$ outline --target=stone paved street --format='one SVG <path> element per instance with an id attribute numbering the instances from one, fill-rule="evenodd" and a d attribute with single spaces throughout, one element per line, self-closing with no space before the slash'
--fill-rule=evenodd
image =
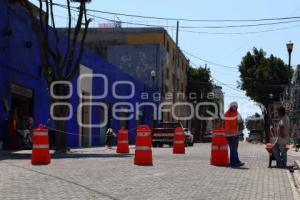
<path id="1" fill-rule="evenodd" d="M 171 148 L 161 148 L 153 149 L 154 166 L 150 167 L 133 166 L 133 155 L 119 156 L 111 150 L 103 148 L 80 149 L 72 151 L 73 153 L 53 159 L 51 164 L 47 166 L 31 166 L 28 152 L 20 152 L 13 156 L 6 153 L 0 154 L 0 199 L 99 199 L 165 199 L 226 200 L 232 199 L 279 200 L 288 200 L 298 198 L 293 196 L 292 183 L 288 170 L 272 168 L 267 168 L 268 162 L 268 156 L 262 145 L 242 144 L 240 148 L 240 156 L 242 161 L 246 162 L 246 167 L 242 169 L 236 169 L 221 167 L 216 167 L 209 165 L 210 144 L 197 144 L 186 149 L 186 155 L 171 155 Z"/>

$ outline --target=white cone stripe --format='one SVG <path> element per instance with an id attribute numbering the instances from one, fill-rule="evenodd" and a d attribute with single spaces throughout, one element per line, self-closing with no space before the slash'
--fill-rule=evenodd
<path id="1" fill-rule="evenodd" d="M 33 147 L 31 148 L 36 149 L 49 149 L 49 145 L 33 145 Z"/>
<path id="2" fill-rule="evenodd" d="M 147 146 L 137 146 L 136 145 L 135 150 L 151 150 L 151 147 Z"/>
<path id="3" fill-rule="evenodd" d="M 184 144 L 184 141 L 174 141 L 174 144 Z"/>
<path id="4" fill-rule="evenodd" d="M 219 150 L 219 146 L 213 145 L 212 148 L 212 150 Z"/>
<path id="5" fill-rule="evenodd" d="M 48 136 L 48 132 L 34 132 L 33 135 L 36 136 Z"/>
<path id="6" fill-rule="evenodd" d="M 118 141 L 119 144 L 128 144 L 128 141 L 126 140 L 121 140 L 123 141 Z"/>
<path id="7" fill-rule="evenodd" d="M 228 149 L 227 145 L 222 145 L 224 146 L 220 146 L 220 150 L 227 150 Z"/>
<path id="8" fill-rule="evenodd" d="M 227 150 L 228 149 L 227 145 L 223 145 L 219 146 L 217 145 L 213 145 L 212 148 L 212 150 Z"/>

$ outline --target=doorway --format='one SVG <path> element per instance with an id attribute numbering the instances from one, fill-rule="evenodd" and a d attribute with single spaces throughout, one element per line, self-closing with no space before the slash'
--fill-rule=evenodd
<path id="1" fill-rule="evenodd" d="M 27 98 L 15 95 L 13 95 L 12 98 L 11 111 L 19 117 L 22 115 L 24 117 L 32 117 L 33 115 L 33 103 L 32 99 Z"/>
<path id="2" fill-rule="evenodd" d="M 84 147 L 89 147 L 90 145 L 90 128 L 88 127 L 81 127 L 81 146 Z M 91 116 L 91 110 L 90 106 L 83 106 L 81 111 L 82 121 L 83 124 L 86 125 L 90 124 Z M 90 101 L 90 99 L 88 98 L 82 98 L 82 103 L 89 103 Z M 90 96 L 90 93 L 86 92 L 82 92 L 82 95 L 85 96 Z"/>
<path id="3" fill-rule="evenodd" d="M 11 93 L 11 104 L 10 109 L 12 116 L 10 116 L 13 120 L 15 124 L 11 130 L 9 130 L 8 141 L 9 139 L 9 149 L 20 149 L 18 150 L 26 149 L 26 145 L 24 145 L 23 136 L 15 129 L 21 130 L 25 130 L 29 129 L 28 123 L 29 117 L 34 117 L 33 90 L 13 83 L 10 85 Z"/>

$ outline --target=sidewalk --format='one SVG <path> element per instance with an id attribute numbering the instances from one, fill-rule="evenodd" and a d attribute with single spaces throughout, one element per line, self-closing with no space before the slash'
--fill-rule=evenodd
<path id="1" fill-rule="evenodd" d="M 298 190 L 298 194 L 300 194 L 300 152 L 296 152 L 294 147 L 293 147 L 288 151 L 288 155 L 292 161 L 293 159 L 294 161 L 295 168 L 298 170 L 294 170 L 294 173 L 292 173 L 293 179 L 295 186 Z"/>

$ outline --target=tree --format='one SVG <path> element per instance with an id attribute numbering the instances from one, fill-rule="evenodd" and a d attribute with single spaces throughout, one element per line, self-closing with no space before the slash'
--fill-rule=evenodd
<path id="1" fill-rule="evenodd" d="M 18 0 L 12 2 L 17 2 L 26 9 L 30 16 L 33 30 L 39 43 L 39 47 L 40 65 L 48 88 L 50 88 L 51 84 L 56 81 L 69 81 L 78 73 L 84 49 L 84 44 L 88 27 L 91 21 L 87 16 L 86 5 L 91 0 L 66 0 L 66 6 L 64 6 L 68 12 L 68 34 L 66 51 L 61 49 L 60 47 L 62 39 L 59 34 L 56 28 L 53 7 L 58 4 L 53 3 L 53 0 L 39 0 L 39 14 L 36 16 L 33 5 L 27 0 Z M 67 121 L 63 120 L 55 120 L 56 128 L 62 132 L 57 132 L 56 137 L 56 150 L 60 152 L 65 152 L 67 149 L 66 142 L 66 135 L 65 133 Z M 71 35 L 72 23 L 74 19 L 71 12 L 74 7 L 70 6 L 72 2 L 79 3 L 77 20 L 74 30 L 74 34 Z M 68 116 L 69 109 L 65 106 L 56 106 L 54 109 L 55 116 L 60 117 Z M 58 84 L 54 89 L 54 93 L 57 95 L 66 96 L 69 88 L 62 84 Z M 50 104 L 60 102 L 69 102 L 69 99 L 60 100 L 50 96 Z M 54 37 L 54 42 L 49 39 L 52 34 Z M 78 35 L 83 28 L 83 33 L 81 37 Z"/>
<path id="2" fill-rule="evenodd" d="M 187 94 L 195 93 L 196 94 L 196 98 L 190 99 L 188 100 L 193 103 L 197 103 L 201 102 L 208 101 L 208 93 L 212 91 L 213 85 L 211 77 L 211 73 L 209 68 L 200 66 L 199 68 L 195 68 L 191 67 L 188 68 L 187 77 L 188 81 L 187 88 Z M 196 133 L 194 131 L 195 137 L 195 141 L 199 140 L 201 136 L 200 132 L 204 133 L 206 129 L 206 121 L 199 121 L 194 119 L 193 121 L 192 119 L 192 126 Z M 201 112 L 198 114 L 205 115 L 207 109 L 202 106 L 199 112 Z"/>
<path id="3" fill-rule="evenodd" d="M 201 66 L 198 68 L 189 67 L 187 73 L 187 77 L 188 81 L 187 90 L 188 93 L 193 93 L 191 92 L 197 93 L 197 101 L 202 101 L 206 99 L 207 99 L 207 94 L 212 91 L 213 84 L 212 82 L 210 69 L 206 67 L 201 67 Z"/>
<path id="4" fill-rule="evenodd" d="M 241 62 L 239 66 L 240 78 L 240 82 L 239 86 L 242 90 L 246 91 L 246 95 L 256 102 L 262 104 L 267 111 L 272 101 L 279 101 L 280 97 L 284 90 L 285 86 L 289 84 L 292 76 L 292 70 L 281 59 L 274 56 L 271 54 L 268 58 L 265 52 L 261 49 L 253 48 L 253 53 L 249 52 L 243 57 Z M 269 141 L 269 113 L 265 111 L 264 118 L 265 122 L 265 126 L 266 140 Z M 269 98 L 270 94 L 273 94 L 272 99 Z"/>

